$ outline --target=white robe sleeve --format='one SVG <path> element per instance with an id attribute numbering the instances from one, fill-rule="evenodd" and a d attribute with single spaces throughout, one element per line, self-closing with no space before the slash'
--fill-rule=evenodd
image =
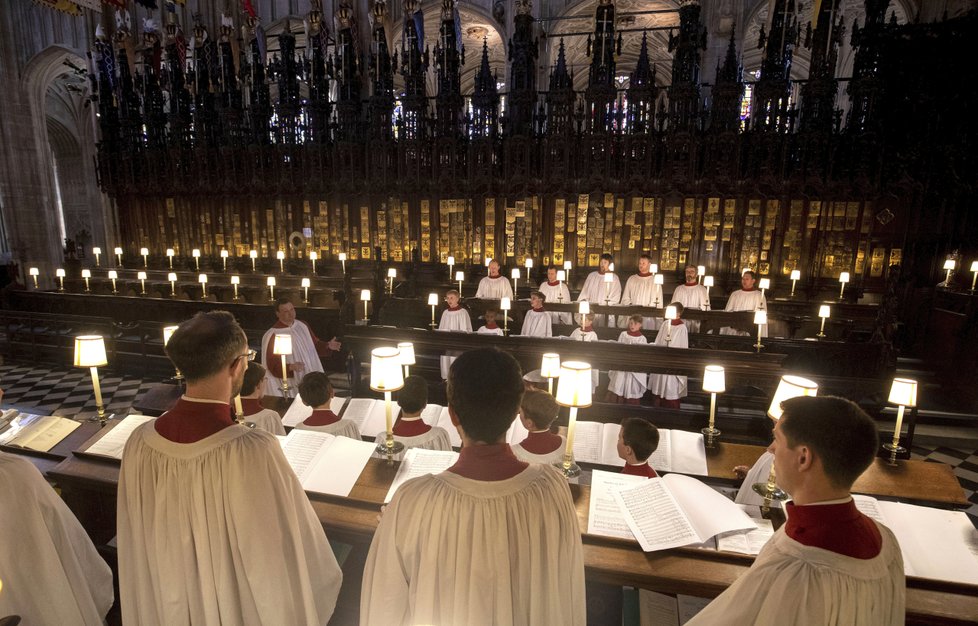
<path id="1" fill-rule="evenodd" d="M 256 428 L 266 431 L 274 435 L 283 436 L 286 434 L 282 420 L 278 413 L 269 409 L 265 409 L 253 415 L 244 416 L 243 421 L 254 423 Z"/>
<path id="2" fill-rule="evenodd" d="M 361 434 L 355 422 L 347 419 L 342 419 L 332 424 L 324 425 L 309 425 L 301 423 L 296 426 L 297 429 L 316 431 L 349 438 L 357 440 L 361 440 Z"/>

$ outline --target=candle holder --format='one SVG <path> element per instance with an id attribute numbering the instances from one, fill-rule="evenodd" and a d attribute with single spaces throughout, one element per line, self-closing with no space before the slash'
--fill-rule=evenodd
<path id="1" fill-rule="evenodd" d="M 164 350 L 167 345 L 173 333 L 177 330 L 178 326 L 176 325 L 169 325 L 162 328 L 163 338 L 163 342 Z M 174 378 L 178 381 L 182 381 L 184 377 L 183 376 L 179 369 L 175 367 L 175 374 Z"/>
<path id="2" fill-rule="evenodd" d="M 316 262 L 318 259 L 318 253 L 315 251 L 309 251 L 309 258 L 311 262 L 312 270 L 312 275 L 315 276 L 317 275 L 316 268 Z"/>
<path id="3" fill-rule="evenodd" d="M 548 393 L 553 396 L 553 379 L 560 377 L 561 362 L 559 354 L 555 353 L 543 353 L 540 372 L 542 377 L 547 378 L 548 382 Z"/>
<path id="4" fill-rule="evenodd" d="M 830 317 L 830 305 L 820 305 L 818 315 L 821 319 L 820 331 L 816 336 L 820 339 L 825 337 L 824 329 L 826 320 Z"/>
<path id="5" fill-rule="evenodd" d="M 140 255 L 142 256 L 144 263 L 144 268 L 148 268 L 148 256 L 149 252 L 148 248 L 144 247 L 143 247 L 141 248 L 140 249 Z"/>
<path id="6" fill-rule="evenodd" d="M 614 277 L 614 275 L 610 271 L 604 274 L 603 280 L 605 288 L 605 306 L 609 306 L 610 300 L 610 290 Z"/>
<path id="7" fill-rule="evenodd" d="M 35 290 L 39 289 L 38 279 L 39 273 L 39 268 L 35 267 L 31 267 L 29 270 L 29 274 L 33 280 Z"/>
<path id="8" fill-rule="evenodd" d="M 273 275 L 266 278 L 266 284 L 269 288 L 270 296 L 269 300 L 274 302 L 275 298 L 274 293 L 274 289 L 276 285 L 276 279 Z"/>
<path id="9" fill-rule="evenodd" d="M 436 308 L 438 304 L 438 295 L 435 293 L 430 293 L 428 297 L 428 304 L 431 308 L 431 322 L 430 326 L 434 329 L 436 326 Z"/>
<path id="10" fill-rule="evenodd" d="M 508 334 L 508 313 L 511 308 L 511 302 L 510 298 L 503 296 L 500 301 L 500 308 L 503 314 L 504 328 L 504 335 Z"/>
<path id="11" fill-rule="evenodd" d="M 678 318 L 678 312 L 676 306 L 670 305 L 666 307 L 665 314 L 665 319 L 667 330 L 666 338 L 667 348 L 671 341 L 671 333 L 672 321 Z"/>
<path id="12" fill-rule="evenodd" d="M 563 265 L 564 270 L 566 275 L 566 280 L 570 289 L 570 284 L 572 265 L 572 261 L 565 261 Z"/>
<path id="13" fill-rule="evenodd" d="M 780 419 L 783 413 L 781 406 L 782 402 L 790 398 L 801 396 L 817 396 L 818 384 L 808 379 L 792 375 L 784 375 L 781 379 L 773 397 L 767 413 L 770 418 L 776 421 Z M 767 481 L 762 483 L 756 483 L 752 485 L 753 491 L 764 498 L 762 509 L 766 514 L 770 511 L 772 501 L 785 501 L 789 495 L 781 489 L 777 487 L 775 467 L 772 458 L 772 462 Z"/>
<path id="14" fill-rule="evenodd" d="M 759 281 L 759 287 L 761 291 L 762 297 L 762 302 L 766 296 L 766 290 L 770 288 L 771 283 L 769 278 L 761 278 Z"/>
<path id="15" fill-rule="evenodd" d="M 839 278 L 840 285 L 840 290 L 839 301 L 844 301 L 844 292 L 846 284 L 850 281 L 850 276 L 849 272 L 841 272 Z"/>
<path id="16" fill-rule="evenodd" d="M 412 342 L 401 342 L 397 344 L 398 351 L 400 352 L 400 363 L 403 367 L 403 375 L 405 379 L 409 376 L 409 366 L 416 364 L 414 347 Z"/>
<path id="17" fill-rule="evenodd" d="M 147 273 L 144 271 L 138 271 L 137 274 L 137 278 L 140 282 L 141 286 L 141 290 L 140 295 L 145 297 L 146 293 L 145 286 L 145 282 L 147 278 Z"/>
<path id="18" fill-rule="evenodd" d="M 709 297 L 710 288 L 714 286 L 714 277 L 709 275 L 704 277 L 703 281 L 703 285 L 706 290 L 706 299 L 704 305 L 704 310 L 711 310 L 710 295 Z"/>
<path id="19" fill-rule="evenodd" d="M 708 427 L 702 429 L 701 431 L 705 438 L 706 448 L 713 448 L 715 444 L 715 440 L 722 432 L 715 427 L 716 405 L 716 394 L 725 392 L 725 372 L 723 366 L 711 365 L 707 365 L 704 370 L 703 385 L 703 391 L 707 392 L 711 394 L 711 401 Z"/>
<path id="20" fill-rule="evenodd" d="M 365 326 L 368 321 L 368 306 L 371 299 L 371 292 L 364 288 L 361 292 L 361 298 L 360 298 L 363 303 L 363 307 L 364 313 L 362 322 Z"/>
<path id="21" fill-rule="evenodd" d="M 464 271 L 456 271 L 455 279 L 458 283 L 458 289 L 460 299 L 462 296 L 462 286 L 465 276 Z"/>
<path id="22" fill-rule="evenodd" d="M 580 475 L 581 469 L 574 460 L 573 453 L 573 447 L 578 409 L 591 406 L 592 400 L 592 380 L 590 363 L 576 361 L 567 361 L 561 364 L 557 393 L 555 399 L 558 405 L 569 407 L 569 415 L 566 445 L 563 460 L 554 464 L 567 479 Z"/>
<path id="23" fill-rule="evenodd" d="M 450 281 L 453 275 L 453 270 L 455 263 L 455 257 L 450 255 L 447 258 L 447 263 L 449 270 L 449 279 Z"/>
<path id="24" fill-rule="evenodd" d="M 903 419 L 906 407 L 915 407 L 917 403 L 917 390 L 918 384 L 916 380 L 901 378 L 894 378 L 888 398 L 888 402 L 898 405 L 898 412 L 892 442 L 882 445 L 890 454 L 888 462 L 891 466 L 897 466 L 897 455 L 904 453 L 908 450 L 899 445 Z"/>
<path id="25" fill-rule="evenodd" d="M 404 445 L 400 442 L 395 441 L 392 430 L 393 421 L 392 417 L 391 392 L 402 389 L 404 383 L 401 369 L 399 349 L 390 347 L 380 347 L 371 351 L 370 389 L 384 393 L 386 426 L 385 440 L 378 445 L 376 450 L 378 454 L 385 456 L 389 465 L 393 465 L 393 457 L 404 450 Z"/>
<path id="26" fill-rule="evenodd" d="M 285 272 L 284 268 L 285 252 L 280 250 L 276 252 L 276 257 L 279 262 L 280 266 L 280 273 L 284 274 Z"/>
<path id="27" fill-rule="evenodd" d="M 973 274 L 973 279 L 971 289 L 973 293 L 976 289 L 976 283 L 978 283 L 978 261 L 973 261 L 970 270 Z"/>
<path id="28" fill-rule="evenodd" d="M 705 272 L 706 268 L 702 265 L 698 265 L 697 268 L 697 282 L 700 283 L 702 278 L 700 277 L 705 276 Z"/>
<path id="29" fill-rule="evenodd" d="M 220 254 L 222 261 L 222 271 L 225 272 L 227 271 L 227 261 L 229 257 L 229 253 L 226 249 L 222 249 Z"/>
<path id="30" fill-rule="evenodd" d="M 117 263 L 120 268 L 122 267 L 122 261 L 123 249 L 120 247 L 115 247 L 114 249 L 114 253 L 117 257 Z"/>
<path id="31" fill-rule="evenodd" d="M 112 284 L 112 294 L 118 294 L 117 287 L 118 272 L 115 270 L 109 270 L 107 275 L 110 280 Z"/>
<path id="32" fill-rule="evenodd" d="M 96 263 L 96 267 L 100 267 L 100 256 L 102 252 L 101 248 L 99 247 L 93 247 L 92 252 L 95 257 Z"/>
<path id="33" fill-rule="evenodd" d="M 233 300 L 238 302 L 239 298 L 239 290 L 238 292 L 240 281 L 240 276 L 234 275 L 230 277 L 230 282 L 233 288 Z"/>
<path id="34" fill-rule="evenodd" d="M 947 289 L 950 285 L 950 277 L 956 266 L 956 263 L 954 259 L 947 259 L 944 263 L 943 268 L 946 272 L 945 280 L 944 280 L 943 284 Z"/>
<path id="35" fill-rule="evenodd" d="M 58 292 L 64 292 L 65 290 L 64 285 L 64 281 L 66 274 L 65 270 L 62 268 L 58 268 L 56 271 L 56 276 L 59 281 L 59 287 Z"/>
<path id="36" fill-rule="evenodd" d="M 558 282 L 558 302 L 562 304 L 562 298 L 563 284 L 566 279 L 566 270 L 557 270 L 556 275 Z"/>
<path id="37" fill-rule="evenodd" d="M 754 322 L 758 327 L 757 342 L 754 346 L 758 354 L 764 346 L 761 342 L 761 339 L 763 326 L 767 324 L 767 314 L 765 310 L 759 309 L 754 312 Z"/>
<path id="38" fill-rule="evenodd" d="M 166 251 L 166 255 L 168 259 L 168 263 L 169 269 L 173 270 L 173 258 L 175 255 L 175 250 L 169 247 Z"/>
<path id="39" fill-rule="evenodd" d="M 177 279 L 177 274 L 173 272 L 169 272 L 166 279 L 170 282 L 171 286 L 171 297 L 175 298 L 176 296 L 175 287 L 175 283 Z"/>
<path id="40" fill-rule="evenodd" d="M 91 270 L 86 268 L 81 270 L 81 275 L 84 280 L 85 284 L 85 293 L 91 293 L 90 284 Z"/>
<path id="41" fill-rule="evenodd" d="M 198 278 L 200 284 L 202 288 L 202 299 L 207 299 L 206 287 L 208 282 L 208 275 L 201 273 Z"/>
<path id="42" fill-rule="evenodd" d="M 282 375 L 282 379 L 281 389 L 285 398 L 289 398 L 291 389 L 288 383 L 287 357 L 293 353 L 292 338 L 291 334 L 277 333 L 274 336 L 273 349 L 272 351 L 274 355 L 279 355 L 281 359 Z"/>
<path id="43" fill-rule="evenodd" d="M 200 249 L 192 249 L 192 256 L 194 260 L 195 266 L 195 271 L 200 271 L 200 261 L 201 253 Z"/>
<path id="44" fill-rule="evenodd" d="M 311 280 L 308 278 L 301 278 L 301 286 L 304 291 L 304 298 L 303 303 L 308 304 L 309 302 L 309 289 L 311 285 Z"/>
<path id="45" fill-rule="evenodd" d="M 791 299 L 795 297 L 796 282 L 800 279 L 801 274 L 799 270 L 792 270 L 790 276 L 791 281 L 792 283 L 790 295 Z"/>
<path id="46" fill-rule="evenodd" d="M 586 326 L 586 316 L 590 314 L 590 306 L 588 301 L 585 300 L 580 302 L 578 308 L 578 312 L 580 316 L 581 336 L 581 340 L 583 343 L 585 333 L 584 329 Z"/>
<path id="47" fill-rule="evenodd" d="M 97 368 L 107 365 L 106 351 L 103 337 L 99 335 L 83 335 L 75 337 L 74 356 L 74 367 L 82 368 L 86 367 L 90 369 L 97 410 L 97 417 L 93 417 L 89 421 L 98 421 L 102 428 L 109 418 L 106 413 L 101 393 Z"/>
<path id="48" fill-rule="evenodd" d="M 513 283 L 513 291 L 515 297 L 518 291 L 518 281 L 521 277 L 521 273 L 519 268 L 513 268 L 511 272 L 511 276 Z"/>
<path id="49" fill-rule="evenodd" d="M 397 271 L 396 268 L 389 268 L 387 273 L 388 283 L 388 293 L 391 297 L 393 294 L 393 287 L 394 281 L 397 275 Z"/>
<path id="50" fill-rule="evenodd" d="M 532 258 L 526 258 L 524 262 L 526 273 L 526 282 L 529 287 L 531 283 L 531 271 L 534 266 L 534 262 Z M 514 295 L 516 292 L 515 287 L 514 289 Z M 519 278 L 518 274 L 516 278 Z"/>
<path id="51" fill-rule="evenodd" d="M 664 275 L 660 273 L 654 274 L 653 279 L 655 297 L 654 300 L 654 308 L 660 308 L 660 299 L 662 292 L 662 287 L 664 283 Z"/>
<path id="52" fill-rule="evenodd" d="M 252 268 L 253 273 L 257 271 L 256 268 L 256 261 L 259 253 L 255 250 L 250 250 L 249 255 L 251 260 Z"/>
<path id="53" fill-rule="evenodd" d="M 338 256 L 338 260 L 341 262 L 342 272 L 345 276 L 346 273 L 346 269 L 345 264 L 347 260 L 347 254 L 345 253 L 339 253 Z"/>

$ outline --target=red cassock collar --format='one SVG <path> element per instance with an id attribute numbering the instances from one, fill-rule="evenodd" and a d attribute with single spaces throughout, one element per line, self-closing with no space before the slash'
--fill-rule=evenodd
<path id="1" fill-rule="evenodd" d="M 642 336 L 643 333 L 640 331 L 636 331 L 634 332 L 630 331 L 626 331 L 629 336 L 635 337 Z"/>
<path id="2" fill-rule="evenodd" d="M 230 406 L 224 403 L 204 402 L 197 402 L 180 398 L 172 408 L 157 419 L 154 425 L 157 432 L 162 436 L 170 441 L 177 443 L 194 443 L 212 435 L 227 427 L 235 424 Z"/>
<path id="3" fill-rule="evenodd" d="M 650 272 L 645 273 L 639 272 L 638 271 L 637 276 L 644 278 L 654 275 Z"/>
<path id="4" fill-rule="evenodd" d="M 459 310 L 463 307 L 459 306 L 454 306 L 456 307 L 447 307 L 446 311 L 454 312 Z"/>
<path id="5" fill-rule="evenodd" d="M 485 481 L 495 481 L 506 480 L 515 476 L 527 468 L 529 464 L 521 461 L 515 456 L 508 444 L 469 445 L 461 449 L 458 461 L 446 471 L 451 472 L 470 479 Z"/>
<path id="6" fill-rule="evenodd" d="M 682 325 L 684 323 L 682 319 L 674 319 L 672 320 L 671 321 L 671 325 L 674 326 Z"/>
<path id="7" fill-rule="evenodd" d="M 556 281 L 552 282 L 548 281 L 547 284 L 547 285 L 552 286 L 556 286 L 560 285 L 560 281 Z"/>
<path id="8" fill-rule="evenodd" d="M 422 435 L 430 431 L 432 427 L 419 418 L 415 419 L 407 420 L 399 416 L 392 428 L 393 435 L 404 437 L 412 437 Z"/>
<path id="9" fill-rule="evenodd" d="M 310 416 L 304 420 L 303 424 L 313 426 L 323 426 L 336 423 L 341 420 L 335 413 L 327 409 L 320 409 L 318 410 L 314 410 Z"/>
<path id="10" fill-rule="evenodd" d="M 842 555 L 860 559 L 869 559 L 878 555 L 882 548 L 882 539 L 878 527 L 870 518 L 858 511 L 852 500 L 846 503 L 802 506 L 790 502 L 786 503 L 787 522 L 785 526 L 785 533 L 791 538 L 807 546 L 820 548 Z"/>
<path id="11" fill-rule="evenodd" d="M 521 447 L 526 451 L 532 454 L 548 454 L 558 449 L 563 443 L 559 435 L 546 431 L 530 432 L 526 438 L 520 443 Z"/>
<path id="12" fill-rule="evenodd" d="M 636 465 L 626 464 L 621 473 L 628 475 L 634 475 L 645 476 L 649 478 L 653 478 L 657 477 L 657 474 L 651 466 L 646 462 L 640 465 Z"/>

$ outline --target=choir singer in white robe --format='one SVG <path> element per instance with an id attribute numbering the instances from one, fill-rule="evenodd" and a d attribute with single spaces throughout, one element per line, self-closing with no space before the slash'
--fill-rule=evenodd
<path id="1" fill-rule="evenodd" d="M 442 313 L 439 323 L 438 330 L 443 331 L 466 332 L 471 333 L 472 329 L 470 311 L 460 306 L 460 293 L 456 290 L 449 290 L 446 294 L 445 299 L 447 307 Z M 449 368 L 454 360 L 460 353 L 459 351 L 446 351 L 446 354 L 440 357 L 441 378 L 447 380 Z"/>
<path id="2" fill-rule="evenodd" d="M 605 253 L 600 256 L 599 269 L 589 274 L 578 296 L 577 301 L 587 301 L 594 305 L 604 305 L 606 301 L 610 304 L 619 304 L 621 297 L 621 283 L 617 275 L 613 273 L 611 282 L 606 286 L 605 275 L 609 273 L 613 258 L 611 254 Z M 608 322 L 608 316 L 601 314 L 595 316 L 595 324 L 605 326 Z M 609 325 L 614 325 L 612 317 Z"/>
<path id="3" fill-rule="evenodd" d="M 571 295 L 567 284 L 557 279 L 557 270 L 555 266 L 551 265 L 547 267 L 547 280 L 539 285 L 539 291 L 543 293 L 547 302 L 562 304 L 563 303 L 572 303 Z M 568 312 L 549 312 L 553 323 L 562 324 L 574 324 L 572 314 Z"/>
<path id="4" fill-rule="evenodd" d="M 629 277 L 622 292 L 621 305 L 632 305 L 648 307 L 664 307 L 664 301 L 661 285 L 655 284 L 655 276 L 651 271 L 651 257 L 647 254 L 641 254 L 638 263 L 638 273 Z M 642 327 L 646 329 L 655 329 L 659 327 L 658 318 L 644 317 Z M 619 316 L 619 327 L 627 328 L 629 316 Z"/>
<path id="5" fill-rule="evenodd" d="M 530 296 L 531 309 L 526 312 L 524 318 L 520 336 L 552 337 L 552 321 L 549 313 L 544 310 L 544 301 L 545 297 L 543 293 L 539 291 L 533 291 Z"/>
<path id="6" fill-rule="evenodd" d="M 120 592 L 123 622 L 142 626 L 198 624 L 326 624 L 334 611 L 342 576 L 318 518 L 273 434 L 233 423 L 229 402 L 240 390 L 248 355 L 246 336 L 231 314 L 224 311 L 201 312 L 178 327 L 165 348 L 170 360 L 186 376 L 186 394 L 164 415 L 135 429 L 124 449 L 118 484 L 117 520 Z"/>
<path id="7" fill-rule="evenodd" d="M 684 270 L 685 283 L 676 287 L 671 300 L 681 303 L 686 310 L 697 310 L 704 311 L 709 309 L 709 303 L 708 292 L 705 286 L 699 284 L 697 277 L 698 270 L 695 266 L 687 265 Z M 690 332 L 699 332 L 700 326 L 700 320 L 685 320 Z"/>
<path id="8" fill-rule="evenodd" d="M 447 388 L 449 414 L 464 443 L 457 463 L 443 473 L 415 478 L 401 486 L 382 516 L 369 551 L 363 577 L 360 617 L 362 625 L 452 624 L 465 626 L 534 624 L 584 625 L 586 620 L 583 557 L 579 525 L 566 480 L 553 466 L 519 461 L 505 442 L 506 432 L 519 411 L 524 388 L 518 363 L 509 353 L 484 348 L 464 353 L 452 365 Z"/>
<path id="9" fill-rule="evenodd" d="M 294 305 L 286 296 L 276 300 L 275 305 L 276 322 L 264 335 L 262 341 L 262 360 L 267 370 L 265 391 L 265 395 L 283 396 L 282 381 L 283 375 L 281 357 L 273 354 L 274 338 L 275 334 L 291 334 L 293 354 L 286 356 L 286 376 L 294 378 L 294 386 L 297 387 L 305 373 L 316 371 L 323 372 L 321 357 L 327 357 L 341 349 L 341 343 L 334 337 L 328 341 L 320 340 L 305 322 L 297 319 Z"/>
<path id="10" fill-rule="evenodd" d="M 475 298 L 480 299 L 494 299 L 498 300 L 504 297 L 508 297 L 512 300 L 514 296 L 512 287 L 508 279 L 500 275 L 500 265 L 497 261 L 491 260 L 488 266 L 488 276 L 482 278 L 478 286 Z"/>
<path id="11" fill-rule="evenodd" d="M 688 380 L 686 376 L 670 374 L 650 373 L 648 379 L 648 390 L 653 396 L 654 405 L 669 408 L 679 409 L 681 405 L 681 399 L 687 396 L 687 386 Z M 685 308 L 677 302 L 672 302 L 667 306 L 675 306 L 677 314 L 676 319 L 664 321 L 657 334 L 654 345 L 672 348 L 688 349 L 688 331 L 681 317 Z"/>
<path id="12" fill-rule="evenodd" d="M 251 361 L 248 365 L 244 377 L 240 397 L 242 415 L 238 417 L 240 422 L 254 424 L 255 427 L 275 435 L 282 436 L 286 435 L 281 415 L 277 412 L 261 405 L 261 399 L 266 370 L 261 364 Z"/>
<path id="13" fill-rule="evenodd" d="M 70 624 L 99 626 L 113 604 L 114 595 L 111 570 L 96 550 L 85 530 L 33 464 L 23 457 L 0 452 L 0 564 L 0 579 L 4 583 L 0 595 L 0 616 L 19 615 L 25 625 Z"/>
<path id="14" fill-rule="evenodd" d="M 793 500 L 785 505 L 787 520 L 762 549 L 751 568 L 687 624 L 700 626 L 753 624 L 758 625 L 897 625 L 905 622 L 905 577 L 900 547 L 891 531 L 858 511 L 850 494 L 852 484 L 874 460 L 879 441 L 875 422 L 852 402 L 836 397 L 796 397 L 782 403 L 783 415 L 775 426 L 772 450 L 778 485 L 791 494 Z"/>
<path id="15" fill-rule="evenodd" d="M 762 292 L 755 287 L 755 276 L 753 271 L 748 270 L 742 274 L 742 289 L 731 292 L 724 310 L 729 311 L 755 311 L 759 309 L 767 309 L 766 299 Z M 749 332 L 728 327 L 722 327 L 719 334 L 749 336 Z M 761 337 L 767 337 L 767 324 L 761 327 Z"/>

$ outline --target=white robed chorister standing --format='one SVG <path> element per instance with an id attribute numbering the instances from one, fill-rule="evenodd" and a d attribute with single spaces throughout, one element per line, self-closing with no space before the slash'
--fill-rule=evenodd
<path id="1" fill-rule="evenodd" d="M 677 286 L 670 301 L 671 302 L 678 302 L 683 305 L 685 310 L 703 311 L 709 309 L 709 302 L 708 293 L 706 287 L 694 281 Z M 684 320 L 687 325 L 690 332 L 698 332 L 700 328 L 700 320 Z"/>
<path id="2" fill-rule="evenodd" d="M 578 296 L 577 301 L 587 301 L 593 305 L 597 305 L 616 304 L 620 302 L 622 290 L 620 280 L 616 274 L 611 273 L 612 279 L 606 288 L 605 275 L 610 272 L 597 270 L 589 274 Z M 595 325 L 607 325 L 608 316 L 602 314 L 595 314 Z"/>
<path id="3" fill-rule="evenodd" d="M 471 318 L 468 310 L 459 306 L 454 307 L 450 307 L 444 310 L 440 319 L 438 329 L 439 331 L 472 332 Z M 448 351 L 440 357 L 440 365 L 441 375 L 444 380 L 447 380 L 449 368 L 456 357 L 462 353 L 455 351 Z"/>
<path id="4" fill-rule="evenodd" d="M 561 281 L 543 281 L 539 287 L 539 291 L 545 295 L 545 300 L 547 303 L 570 304 L 572 301 L 569 289 L 565 283 Z M 559 312 L 551 311 L 549 314 L 553 323 L 562 324 L 573 324 L 573 318 L 571 312 Z"/>
<path id="5" fill-rule="evenodd" d="M 729 312 L 734 311 L 755 311 L 759 309 L 767 309 L 766 298 L 760 290 L 756 289 L 746 290 L 742 289 L 733 292 L 729 297 L 724 310 Z M 724 327 L 720 329 L 720 334 L 731 335 L 750 336 L 749 332 L 728 327 Z M 767 337 L 767 325 L 763 324 L 761 330 L 761 337 Z"/>
<path id="6" fill-rule="evenodd" d="M 687 396 L 687 377 L 683 376 L 668 374 L 650 373 L 648 379 L 648 390 L 653 394 L 665 400 L 677 400 Z M 674 324 L 669 320 L 665 320 L 658 332 L 654 345 L 684 349 L 688 349 L 688 331 L 685 324 L 682 320 L 676 320 L 679 324 Z"/>
<path id="7" fill-rule="evenodd" d="M 487 276 L 482 278 L 479 283 L 475 297 L 477 299 L 492 299 L 499 300 L 504 297 L 514 299 L 512 286 L 508 279 L 500 275 L 495 277 Z"/>
<path id="8" fill-rule="evenodd" d="M 611 370 L 609 374 L 608 391 L 613 393 L 625 399 L 635 399 L 640 398 L 646 393 L 648 376 L 643 372 L 630 372 Z M 635 336 L 624 330 L 618 337 L 618 343 L 644 345 L 648 343 L 646 337 L 641 334 Z"/>
<path id="9" fill-rule="evenodd" d="M 639 273 L 631 276 L 627 279 L 625 287 L 621 297 L 621 304 L 649 307 L 664 307 L 665 303 L 663 299 L 662 287 L 654 282 L 655 275 L 651 273 Z M 643 329 L 656 329 L 659 325 L 659 318 L 643 317 Z M 620 327 L 627 327 L 628 315 L 620 316 L 618 322 Z"/>

